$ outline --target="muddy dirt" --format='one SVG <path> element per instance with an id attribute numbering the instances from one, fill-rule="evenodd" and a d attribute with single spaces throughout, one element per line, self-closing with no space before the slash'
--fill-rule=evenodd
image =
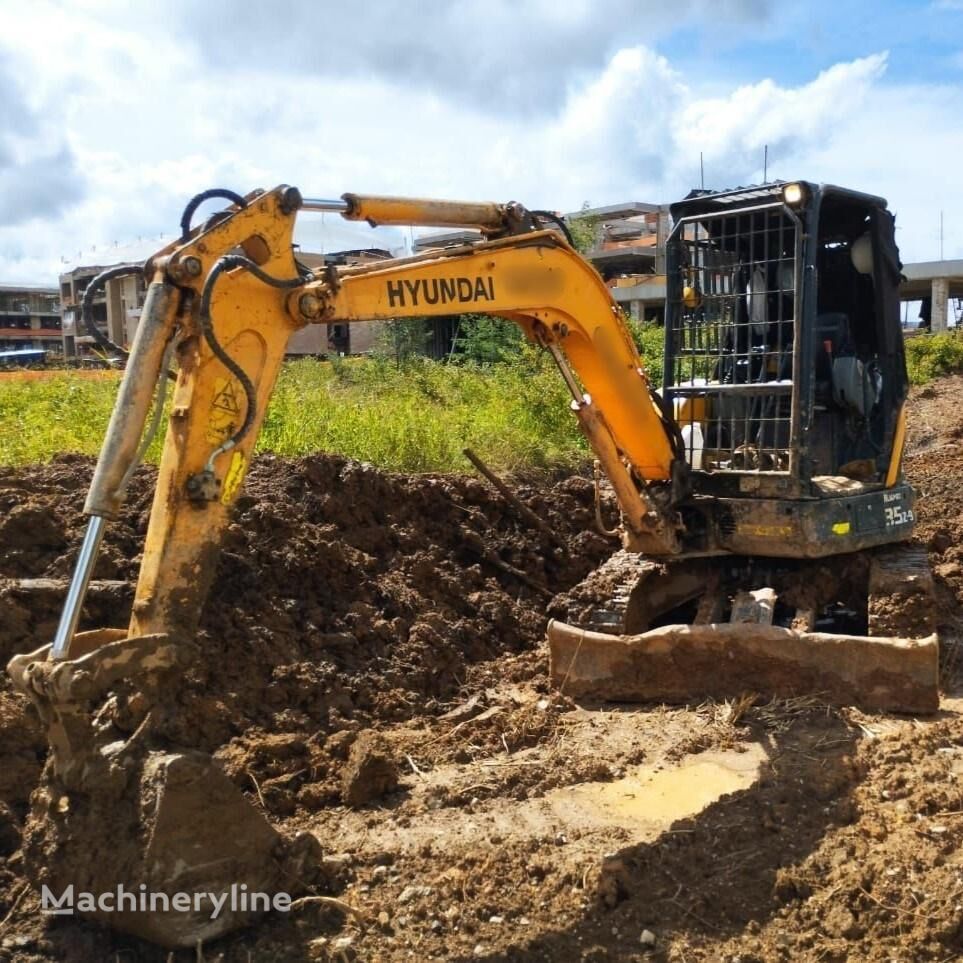
<path id="1" fill-rule="evenodd" d="M 361 915 L 346 915 L 330 903 L 310 903 L 201 948 L 204 960 L 483 959 L 606 960 L 952 960 L 963 954 L 963 712 L 957 667 L 963 592 L 963 378 L 951 378 L 913 394 L 906 472 L 920 493 L 918 541 L 928 549 L 936 577 L 946 696 L 940 717 L 918 720 L 830 710 L 817 699 L 675 707 L 580 706 L 548 686 L 543 638 L 548 597 L 571 588 L 612 551 L 612 543 L 593 533 L 592 483 L 581 477 L 518 481 L 518 493 L 550 525 L 563 545 L 534 529 L 484 483 L 471 478 L 401 477 L 337 458 L 258 459 L 237 511 L 199 639 L 203 656 L 182 678 L 170 740 L 213 753 L 231 779 L 286 832 L 312 831 L 327 854 L 333 893 Z M 64 457 L 45 467 L 0 471 L 0 660 L 50 638 L 83 526 L 79 511 L 92 466 L 88 459 Z M 23 878 L 20 833 L 45 755 L 45 740 L 29 709 L 4 679 L 0 684 L 0 960 L 167 960 L 167 952 L 76 919 L 45 920 Z M 125 625 L 149 508 L 152 474 L 146 468 L 137 473 L 129 506 L 108 535 L 83 626 Z M 194 950 L 173 954 L 176 963 L 199 958 Z"/>

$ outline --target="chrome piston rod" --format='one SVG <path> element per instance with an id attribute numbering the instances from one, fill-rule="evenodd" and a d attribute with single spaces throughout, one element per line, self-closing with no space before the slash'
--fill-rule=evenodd
<path id="1" fill-rule="evenodd" d="M 60 660 L 66 658 L 68 647 L 75 633 L 104 532 L 106 520 L 103 516 L 91 515 L 79 554 L 49 657 L 54 660 Z"/>
<path id="2" fill-rule="evenodd" d="M 328 212 L 335 213 L 345 213 L 349 208 L 348 203 L 342 199 L 328 199 L 304 198 L 300 209 L 304 211 L 311 211 L 324 213 Z"/>
<path id="3" fill-rule="evenodd" d="M 70 645 L 76 630 L 108 518 L 116 518 L 124 501 L 131 474 L 145 451 L 141 443 L 148 412 L 154 398 L 153 386 L 166 386 L 166 370 L 170 355 L 168 344 L 178 303 L 175 289 L 169 284 L 155 281 L 150 284 L 128 362 L 84 507 L 89 521 L 50 653 L 51 660 L 68 659 Z M 150 435 L 156 430 L 164 395 L 158 390 Z"/>

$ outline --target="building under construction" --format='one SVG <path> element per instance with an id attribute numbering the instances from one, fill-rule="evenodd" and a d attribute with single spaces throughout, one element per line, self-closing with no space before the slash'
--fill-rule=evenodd
<path id="1" fill-rule="evenodd" d="M 60 303 L 57 288 L 20 285 L 0 284 L 0 354 L 28 351 L 46 352 L 58 355 L 62 352 Z"/>
<path id="2" fill-rule="evenodd" d="M 662 322 L 666 290 L 665 265 L 665 245 L 671 224 L 668 206 L 634 201 L 587 209 L 566 215 L 568 224 L 581 223 L 586 229 L 581 232 L 591 237 L 583 254 L 596 268 L 611 290 L 613 296 L 629 317 L 641 321 Z"/>

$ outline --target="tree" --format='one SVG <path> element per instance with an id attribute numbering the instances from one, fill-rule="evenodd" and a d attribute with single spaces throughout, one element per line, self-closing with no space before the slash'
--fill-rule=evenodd
<path id="1" fill-rule="evenodd" d="M 428 338 L 426 319 L 419 318 L 395 318 L 386 321 L 375 349 L 375 354 L 383 358 L 391 360 L 400 366 L 414 358 L 425 354 Z"/>
<path id="2" fill-rule="evenodd" d="M 496 316 L 481 314 L 466 314 L 459 316 L 451 357 L 452 361 L 480 364 L 493 364 L 512 360 L 518 357 L 523 343 L 523 336 L 517 325 L 510 321 Z"/>
<path id="3" fill-rule="evenodd" d="M 581 213 L 568 219 L 567 224 L 573 239 L 576 250 L 583 255 L 596 246 L 600 221 L 598 216 L 589 214 L 589 202 L 585 201 L 582 206 Z"/>

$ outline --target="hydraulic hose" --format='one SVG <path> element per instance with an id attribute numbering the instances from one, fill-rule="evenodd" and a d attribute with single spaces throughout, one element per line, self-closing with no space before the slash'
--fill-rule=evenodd
<path id="1" fill-rule="evenodd" d="M 199 319 L 201 330 L 208 345 L 215 356 L 239 382 L 245 394 L 246 402 L 245 416 L 240 426 L 229 439 L 216 448 L 209 457 L 205 467 L 209 471 L 213 470 L 213 461 L 221 454 L 234 448 L 250 430 L 256 415 L 256 391 L 253 383 L 247 374 L 230 356 L 220 343 L 214 330 L 210 312 L 214 288 L 220 275 L 228 270 L 239 267 L 251 272 L 259 281 L 279 289 L 290 289 L 301 285 L 313 277 L 310 273 L 289 279 L 276 278 L 264 271 L 253 261 L 242 255 L 230 254 L 222 257 L 214 264 L 204 284 L 199 309 Z"/>
<path id="2" fill-rule="evenodd" d="M 547 220 L 555 224 L 563 234 L 569 245 L 574 248 L 575 244 L 573 237 L 568 226 L 565 222 L 563 218 L 556 213 L 544 210 L 534 210 L 530 212 L 534 217 L 544 220 Z"/>
<path id="3" fill-rule="evenodd" d="M 97 291 L 102 288 L 108 281 L 142 273 L 142 266 L 134 264 L 123 264 L 106 269 L 91 280 L 84 291 L 81 303 L 81 316 L 87 332 L 101 348 L 107 352 L 118 353 L 125 361 L 129 356 L 129 352 L 113 342 L 99 330 L 93 317 L 93 300 Z"/>
<path id="4" fill-rule="evenodd" d="M 242 196 L 231 190 L 222 188 L 211 188 L 196 195 L 189 201 L 184 210 L 180 221 L 181 235 L 181 243 L 189 239 L 192 228 L 191 223 L 194 214 L 199 206 L 206 201 L 215 198 L 220 198 L 229 200 L 242 209 L 247 206 L 247 202 Z"/>

